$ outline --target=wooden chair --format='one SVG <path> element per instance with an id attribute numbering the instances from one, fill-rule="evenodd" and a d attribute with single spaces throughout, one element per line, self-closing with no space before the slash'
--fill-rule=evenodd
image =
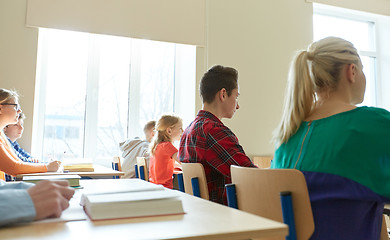
<path id="1" fill-rule="evenodd" d="M 209 200 L 209 195 L 206 178 L 203 166 L 201 163 L 181 163 L 183 174 L 184 189 L 186 193 L 208 200 Z"/>
<path id="2" fill-rule="evenodd" d="M 135 174 L 141 179 L 147 181 L 149 181 L 148 174 L 148 167 L 146 162 L 145 157 L 137 157 L 137 163 L 135 167 L 138 174 L 139 175 Z"/>
<path id="3" fill-rule="evenodd" d="M 114 156 L 116 157 L 113 157 L 112 165 L 112 169 L 118 171 L 122 171 L 120 157 L 118 156 Z M 117 176 L 113 176 L 114 179 L 118 179 L 121 177 Z"/>
<path id="4" fill-rule="evenodd" d="M 386 222 L 385 215 L 385 213 L 382 218 L 382 222 L 381 233 L 380 240 L 389 240 L 389 236 Z"/>
<path id="5" fill-rule="evenodd" d="M 309 196 L 306 183 L 305 177 L 300 171 L 292 169 L 262 169 L 241 167 L 231 165 L 232 186 L 235 186 L 237 205 L 238 209 L 280 222 L 284 222 L 289 225 L 289 235 L 287 239 L 294 239 L 305 240 L 310 238 L 314 231 L 314 223 Z M 291 192 L 290 198 L 286 197 L 281 197 L 282 193 Z M 231 206 L 231 198 L 229 189 L 228 198 L 229 206 Z M 296 238 L 293 238 L 294 232 L 296 232 Z M 288 222 L 289 217 L 292 223 Z M 287 201 L 283 200 L 287 198 Z M 284 211 L 282 212 L 282 206 Z"/>

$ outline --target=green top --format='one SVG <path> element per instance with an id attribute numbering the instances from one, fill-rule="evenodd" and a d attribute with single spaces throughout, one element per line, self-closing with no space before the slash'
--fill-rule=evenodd
<path id="1" fill-rule="evenodd" d="M 321 119 L 309 122 L 303 122 L 297 132 L 287 142 L 283 144 L 276 150 L 274 158 L 272 162 L 271 168 L 295 168 L 304 171 L 328 173 L 337 175 L 351 179 L 369 188 L 375 192 L 383 196 L 390 197 L 390 112 L 383 109 L 370 107 L 358 107 L 358 108 Z"/>

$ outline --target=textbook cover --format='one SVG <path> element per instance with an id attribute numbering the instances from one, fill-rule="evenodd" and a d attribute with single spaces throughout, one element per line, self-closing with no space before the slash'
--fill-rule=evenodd
<path id="1" fill-rule="evenodd" d="M 164 190 L 128 192 L 101 194 L 92 194 L 84 196 L 84 209 L 86 213 L 92 220 L 115 219 L 124 218 L 145 217 L 167 215 L 171 215 L 184 214 L 184 212 L 181 200 L 176 192 L 163 189 Z"/>
<path id="2" fill-rule="evenodd" d="M 68 181 L 70 186 L 72 187 L 76 187 L 80 186 L 80 182 L 79 181 L 81 177 L 75 174 L 71 175 L 46 175 L 28 176 L 23 176 L 22 181 L 26 182 L 35 183 L 36 183 L 43 180 L 66 180 Z"/>

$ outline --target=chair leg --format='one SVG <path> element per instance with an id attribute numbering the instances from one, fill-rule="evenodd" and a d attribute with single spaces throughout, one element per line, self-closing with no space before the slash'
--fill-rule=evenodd
<path id="1" fill-rule="evenodd" d="M 193 195 L 197 197 L 201 197 L 200 194 L 200 192 L 199 181 L 197 177 L 193 178 L 192 177 L 191 182 L 193 191 Z"/>
<path id="2" fill-rule="evenodd" d="M 178 175 L 177 173 L 177 177 L 178 183 L 179 191 L 184 192 L 185 192 L 184 183 L 183 177 L 183 173 L 179 173 Z"/>
<path id="3" fill-rule="evenodd" d="M 119 164 L 118 163 L 112 162 L 112 169 L 118 171 L 119 167 Z M 119 176 L 113 176 L 113 179 L 119 179 Z"/>
<path id="4" fill-rule="evenodd" d="M 135 169 L 135 177 L 138 178 L 139 178 L 138 166 L 136 163 L 134 167 Z"/>
<path id="5" fill-rule="evenodd" d="M 144 166 L 140 166 L 139 169 L 140 178 L 143 180 L 145 180 L 145 173 Z"/>
<path id="6" fill-rule="evenodd" d="M 290 235 L 286 236 L 286 240 L 295 240 L 297 239 L 296 234 L 295 224 L 293 207 L 292 203 L 292 199 L 291 192 L 281 192 L 280 194 L 281 204 L 283 216 L 284 223 L 288 225 L 289 229 L 289 234 Z"/>
<path id="7" fill-rule="evenodd" d="M 226 191 L 227 195 L 228 206 L 232 208 L 238 209 L 237 201 L 236 190 L 235 184 L 225 184 Z"/>

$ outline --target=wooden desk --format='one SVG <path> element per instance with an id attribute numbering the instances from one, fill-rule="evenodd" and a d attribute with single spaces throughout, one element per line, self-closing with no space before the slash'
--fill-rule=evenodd
<path id="1" fill-rule="evenodd" d="M 114 170 L 110 168 L 99 165 L 94 164 L 94 172 L 65 172 L 67 173 L 60 172 L 56 172 L 36 173 L 24 174 L 20 174 L 16 176 L 16 180 L 21 180 L 23 176 L 34 176 L 53 175 L 64 175 L 75 174 L 81 176 L 79 177 L 96 178 L 107 178 L 115 176 L 123 176 L 124 172 Z"/>
<path id="2" fill-rule="evenodd" d="M 0 229 L 0 235 L 2 239 L 34 239 L 45 240 L 80 239 L 135 239 L 139 240 L 148 239 L 232 239 L 245 239 L 267 237 L 283 237 L 287 235 L 287 226 L 283 224 L 218 204 L 183 193 L 179 192 L 186 214 L 182 215 L 112 220 L 95 221 L 95 222 L 89 220 L 57 223 L 50 223 L 30 224 L 23 226 L 18 226 L 8 227 Z M 99 181 L 132 181 L 143 181 L 138 179 L 114 179 L 112 180 L 81 180 L 81 184 L 85 190 L 98 187 Z M 147 185 L 153 183 L 143 182 Z"/>

